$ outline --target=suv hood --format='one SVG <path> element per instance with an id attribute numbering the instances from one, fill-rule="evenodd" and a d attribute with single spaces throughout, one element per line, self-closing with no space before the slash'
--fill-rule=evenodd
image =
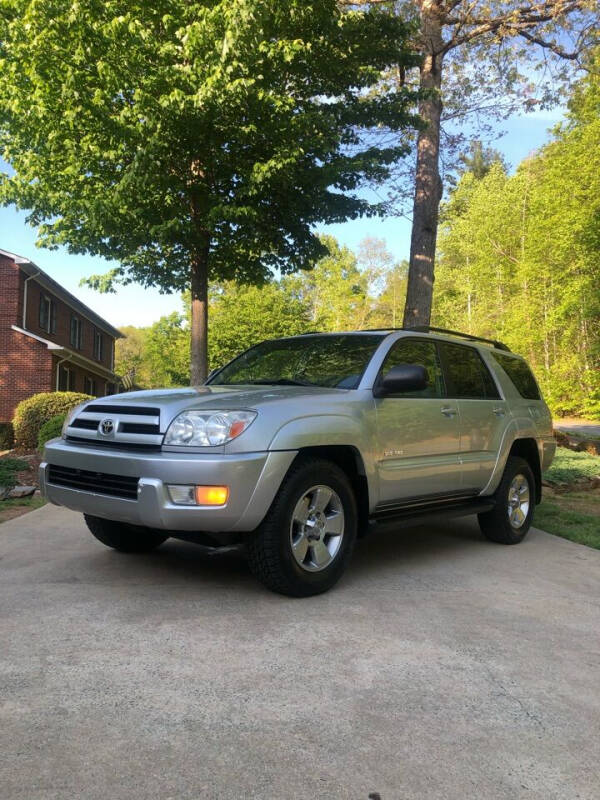
<path id="1" fill-rule="evenodd" d="M 164 435 L 175 417 L 185 410 L 192 409 L 211 411 L 253 409 L 258 412 L 258 420 L 251 426 L 252 436 L 243 435 L 243 446 L 251 450 L 265 450 L 277 430 L 291 420 L 322 413 L 324 408 L 333 411 L 337 407 L 346 406 L 350 390 L 323 387 L 246 385 L 242 386 L 205 386 L 183 389 L 142 391 L 100 398 L 89 401 L 76 413 L 65 430 L 67 440 L 111 446 L 161 447 Z M 217 452 L 212 446 L 206 451 Z"/>
<path id="2" fill-rule="evenodd" d="M 329 395 L 339 396 L 347 394 L 349 390 L 325 387 L 264 385 L 222 386 L 217 385 L 179 389 L 149 390 L 111 396 L 90 401 L 89 405 L 109 405 L 113 407 L 122 406 L 123 413 L 127 413 L 127 406 L 141 406 L 158 407 L 161 411 L 161 428 L 164 432 L 170 421 L 179 413 L 188 409 L 213 409 L 218 410 L 257 409 L 273 403 L 288 400 L 297 400 L 302 397 L 311 397 Z"/>

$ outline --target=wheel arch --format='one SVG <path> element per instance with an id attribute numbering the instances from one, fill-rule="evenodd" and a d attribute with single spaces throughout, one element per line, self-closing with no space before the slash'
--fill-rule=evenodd
<path id="1" fill-rule="evenodd" d="M 369 516 L 369 484 L 363 458 L 358 448 L 352 445 L 337 445 L 319 445 L 302 447 L 298 451 L 293 463 L 305 457 L 315 457 L 330 461 L 340 468 L 348 477 L 353 488 L 357 504 L 359 536 L 363 535 L 367 527 Z"/>
<path id="2" fill-rule="evenodd" d="M 539 452 L 537 441 L 533 438 L 528 437 L 526 438 L 518 438 L 514 440 L 509 451 L 509 456 L 515 456 L 523 458 L 529 465 L 534 475 L 535 481 L 535 501 L 537 505 L 541 502 L 542 490 L 542 483 L 541 468 Z"/>

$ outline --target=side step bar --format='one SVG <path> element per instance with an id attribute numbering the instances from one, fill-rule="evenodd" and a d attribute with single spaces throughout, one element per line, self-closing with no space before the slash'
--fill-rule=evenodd
<path id="1" fill-rule="evenodd" d="M 473 500 L 441 504 L 435 503 L 424 505 L 417 508 L 413 507 L 391 509 L 377 512 L 369 518 L 370 523 L 382 524 L 396 522 L 409 522 L 413 524 L 419 524 L 481 513 L 490 510 L 496 505 L 492 498 L 478 498 Z"/>

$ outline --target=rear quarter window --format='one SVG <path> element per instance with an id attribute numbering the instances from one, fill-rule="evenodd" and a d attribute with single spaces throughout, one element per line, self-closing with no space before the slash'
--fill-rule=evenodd
<path id="1" fill-rule="evenodd" d="M 495 352 L 490 353 L 495 361 L 500 365 L 511 381 L 521 396 L 526 399 L 537 400 L 541 400 L 541 396 L 534 377 L 531 370 L 525 361 L 517 357 L 513 357 Z"/>

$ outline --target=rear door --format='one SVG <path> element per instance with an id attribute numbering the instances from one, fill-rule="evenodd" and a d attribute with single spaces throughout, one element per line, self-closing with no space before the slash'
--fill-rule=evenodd
<path id="1" fill-rule="evenodd" d="M 446 400 L 443 376 L 435 341 L 404 336 L 392 346 L 383 363 L 380 375 L 384 375 L 390 368 L 399 364 L 417 364 L 426 367 L 430 384 L 425 390 L 409 394 L 405 393 L 376 399 L 377 429 L 377 461 L 380 489 L 380 505 L 392 505 L 413 500 L 417 501 L 461 493 L 460 439 L 458 403 Z"/>
<path id="2" fill-rule="evenodd" d="M 480 491 L 488 483 L 493 471 L 503 434 L 509 419 L 508 405 L 501 396 L 494 379 L 477 348 L 472 346 L 447 342 L 438 342 L 448 396 L 459 408 L 461 424 L 460 458 L 462 462 L 462 484 L 465 491 Z"/>

